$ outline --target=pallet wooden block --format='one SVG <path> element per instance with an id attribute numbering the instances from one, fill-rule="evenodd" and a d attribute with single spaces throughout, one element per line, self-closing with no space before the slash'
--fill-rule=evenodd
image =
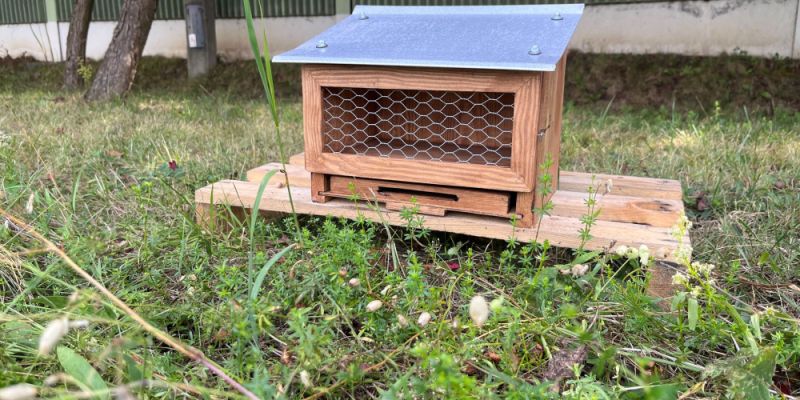
<path id="1" fill-rule="evenodd" d="M 576 248 L 580 245 L 579 231 L 583 225 L 579 218 L 586 213 L 587 188 L 593 183 L 600 186 L 609 179 L 613 182 L 612 193 L 596 196 L 600 214 L 591 231 L 592 238 L 585 247 L 591 250 L 607 250 L 619 245 L 634 246 L 646 245 L 657 259 L 675 262 L 675 251 L 680 243 L 673 236 L 673 227 L 684 212 L 680 183 L 672 180 L 571 172 L 562 172 L 561 186 L 552 197 L 554 207 L 550 215 L 544 216 L 538 226 L 531 228 L 514 227 L 508 219 L 494 217 L 454 213 L 443 216 L 424 215 L 424 226 L 432 230 L 505 240 L 512 238 L 524 242 L 548 240 L 554 246 Z M 362 216 L 370 220 L 397 226 L 406 226 L 399 212 L 335 197 L 326 203 L 313 203 L 309 189 L 311 177 L 302 164 L 302 155 L 293 156 L 286 167 L 297 212 L 301 214 L 340 217 L 354 219 Z M 213 204 L 250 209 L 254 205 L 259 184 L 265 173 L 271 170 L 281 170 L 280 163 L 270 163 L 251 170 L 247 174 L 247 181 L 224 180 L 197 190 L 195 194 L 195 201 L 201 211 Z M 291 211 L 282 173 L 278 173 L 271 178 L 258 208 L 262 211 L 286 213 Z M 681 241 L 688 246 L 690 238 L 686 237 Z"/>

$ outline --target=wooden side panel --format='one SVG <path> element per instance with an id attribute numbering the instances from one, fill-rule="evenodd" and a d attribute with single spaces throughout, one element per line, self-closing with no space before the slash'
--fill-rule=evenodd
<path id="1" fill-rule="evenodd" d="M 322 153 L 322 143 L 320 134 L 322 121 L 322 117 L 321 113 L 322 107 L 321 103 L 322 99 L 321 87 L 315 82 L 312 74 L 314 70 L 313 66 L 303 65 L 301 69 L 302 82 L 304 143 L 305 162 L 306 166 L 313 166 Z"/>
<path id="2" fill-rule="evenodd" d="M 555 71 L 543 73 L 541 96 L 541 110 L 538 121 L 538 131 L 536 137 L 537 142 L 535 156 L 535 167 L 537 184 L 545 172 L 550 175 L 551 188 L 549 196 L 543 196 L 541 187 L 536 189 L 535 208 L 540 208 L 549 201 L 551 197 L 558 187 L 559 181 L 559 171 L 563 102 L 563 95 L 566 59 L 566 53 L 558 63 Z M 541 166 L 549 159 L 551 164 L 550 168 L 546 171 L 541 170 Z"/>
<path id="3" fill-rule="evenodd" d="M 512 157 L 511 168 L 521 176 L 526 188 L 525 192 L 534 191 L 536 176 L 535 156 L 537 147 L 536 139 L 537 123 L 541 115 L 542 73 L 532 73 L 525 80 L 525 85 L 516 92 L 514 117 Z"/>

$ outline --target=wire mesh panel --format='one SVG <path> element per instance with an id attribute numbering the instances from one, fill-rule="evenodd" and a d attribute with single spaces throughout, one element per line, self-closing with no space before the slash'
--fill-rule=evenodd
<path id="1" fill-rule="evenodd" d="M 509 167 L 511 163 L 513 118 L 514 114 L 514 93 L 469 92 L 322 87 L 322 134 L 323 152 L 332 153 L 486 165 L 504 167 Z"/>

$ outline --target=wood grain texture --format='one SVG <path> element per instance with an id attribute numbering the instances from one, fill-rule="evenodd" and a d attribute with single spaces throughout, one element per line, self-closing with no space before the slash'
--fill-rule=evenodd
<path id="1" fill-rule="evenodd" d="M 518 190 L 522 192 L 533 192 L 536 179 L 536 163 L 537 145 L 536 141 L 537 123 L 541 111 L 542 73 L 534 73 L 525 81 L 525 85 L 516 92 L 512 139 L 512 152 L 511 169 L 520 176 L 527 190 Z"/>
<path id="2" fill-rule="evenodd" d="M 304 145 L 305 163 L 306 167 L 313 166 L 315 161 L 322 153 L 322 139 L 320 134 L 322 123 L 322 95 L 321 88 L 313 78 L 314 67 L 310 65 L 303 65 L 301 68 L 303 107 Z"/>
<path id="3" fill-rule="evenodd" d="M 600 186 L 603 193 L 606 182 L 612 181 L 612 190 L 611 194 L 615 195 L 679 201 L 683 200 L 682 186 L 678 180 L 629 176 L 611 174 L 561 171 L 559 191 L 587 193 L 589 185 Z M 293 180 L 298 180 L 297 186 L 309 187 L 309 183 L 302 183 L 302 180 L 308 181 L 309 174 L 304 170 L 304 153 L 299 153 L 290 157 L 287 169 L 291 169 L 290 176 Z M 250 170 L 247 174 L 247 180 L 258 183 L 266 172 L 273 169 L 281 170 L 280 163 L 270 163 Z M 283 182 L 283 177 L 279 173 L 269 182 Z"/>
<path id="4" fill-rule="evenodd" d="M 683 211 L 681 186 L 678 181 L 663 179 L 569 172 L 562 172 L 562 187 L 553 197 L 554 207 L 552 215 L 544 217 L 538 240 L 549 239 L 554 245 L 573 247 L 579 244 L 577 233 L 581 226 L 579 218 L 585 208 L 586 189 L 594 177 L 595 184 L 611 178 L 613 182 L 612 193 L 597 197 L 602 207 L 598 224 L 592 231 L 594 248 L 600 249 L 614 242 L 628 246 L 646 244 L 658 256 L 660 250 L 673 252 L 678 243 L 671 235 L 671 229 Z M 298 212 L 315 215 L 352 216 L 369 208 L 356 206 L 351 202 L 337 198 L 325 204 L 312 203 L 310 192 L 310 174 L 300 165 L 303 157 L 293 156 L 287 168 Z M 514 230 L 508 221 L 501 218 L 453 214 L 440 219 L 426 216 L 426 224 L 432 229 L 502 239 L 508 239 Z M 254 197 L 260 180 L 267 171 L 281 168 L 278 163 L 270 163 L 247 172 L 250 182 L 226 181 L 200 189 L 196 193 L 197 204 L 209 204 L 212 190 L 215 186 L 214 203 L 242 206 L 252 205 L 253 199 L 246 196 Z M 281 212 L 288 212 L 288 200 L 283 182 L 284 177 L 277 173 L 269 182 L 264 197 L 270 201 L 262 201 L 262 209 Z M 518 228 L 515 232 L 518 240 L 527 241 L 535 239 L 535 230 Z M 403 225 L 397 213 L 387 212 L 393 215 L 399 225 Z M 237 198 L 236 190 L 240 190 L 241 198 Z M 683 243 L 689 243 L 687 236 Z M 575 189 L 564 189 L 571 186 Z"/>
<path id="5" fill-rule="evenodd" d="M 322 153 L 316 157 L 306 157 L 306 169 L 312 172 L 343 176 L 350 176 L 377 179 L 412 182 L 451 186 L 460 186 L 468 188 L 479 188 L 493 190 L 530 191 L 529 187 L 519 174 L 508 168 L 469 164 L 376 157 L 367 157 L 345 154 Z"/>
<path id="6" fill-rule="evenodd" d="M 657 227 L 673 227 L 684 210 L 682 200 L 672 200 L 614 195 L 610 194 L 604 195 L 597 194 L 596 198 L 597 206 L 600 210 L 599 218 L 607 221 L 624 222 L 647 225 Z M 564 216 L 579 218 L 587 213 L 586 201 L 589 193 L 557 190 L 552 197 L 553 214 Z"/>
<path id="7" fill-rule="evenodd" d="M 497 216 L 509 218 L 509 207 L 510 193 L 460 188 L 368 179 L 331 176 L 329 192 L 325 195 L 341 198 L 351 198 L 355 193 L 361 199 L 373 202 L 385 203 L 387 209 L 396 210 L 413 206 L 410 197 L 414 197 L 423 214 L 431 214 L 427 210 L 433 210 L 435 215 L 444 215 L 444 211 L 457 211 L 483 215 Z"/>
<path id="8" fill-rule="evenodd" d="M 519 71 L 456 70 L 443 69 L 321 65 L 310 65 L 302 66 L 305 152 L 305 166 L 311 172 L 326 174 L 476 188 L 525 192 L 533 190 L 535 179 L 534 159 L 536 122 L 538 118 L 540 95 L 541 74 Z M 333 153 L 324 151 L 322 110 L 323 104 L 322 87 L 393 89 L 511 93 L 515 94 L 511 168 L 504 167 L 459 163 Z"/>
<path id="9" fill-rule="evenodd" d="M 517 193 L 515 205 L 515 212 L 517 216 L 517 220 L 516 223 L 518 227 L 525 228 L 529 228 L 533 227 L 536 221 L 536 217 L 533 212 L 534 198 L 534 192 L 521 192 Z"/>
<path id="10" fill-rule="evenodd" d="M 455 213 L 444 217 L 424 216 L 424 226 L 433 230 L 506 240 L 512 237 L 521 242 L 549 240 L 553 246 L 577 248 L 580 244 L 579 231 L 583 225 L 579 218 L 555 214 L 543 217 L 538 229 L 514 228 L 506 219 Z M 678 242 L 672 235 L 672 229 L 667 227 L 657 227 L 640 224 L 609 221 L 600 218 L 592 229 L 592 238 L 585 246 L 591 250 L 607 250 L 618 245 L 636 246 L 647 245 L 656 258 L 674 261 Z M 341 217 L 355 219 L 361 216 L 376 222 L 384 221 L 392 225 L 404 226 L 408 223 L 401 218 L 398 212 L 372 208 L 342 199 L 334 199 L 326 203 L 313 203 L 309 189 L 295 186 L 292 190 L 296 211 L 301 214 Z M 224 204 L 234 207 L 252 208 L 258 188 L 257 183 L 225 180 L 196 190 L 195 201 L 199 204 L 210 204 L 212 197 L 215 204 Z M 260 210 L 287 213 L 291 211 L 286 188 L 268 186 L 264 193 L 264 201 L 260 201 Z M 689 243 L 688 237 L 682 241 Z"/>
<path id="11" fill-rule="evenodd" d="M 330 191 L 330 182 L 329 177 L 323 174 L 315 173 L 311 173 L 310 180 L 311 185 L 310 190 L 312 201 L 319 203 L 324 203 L 330 200 L 331 198 L 323 193 Z M 291 180 L 290 183 L 291 186 Z"/>
<path id="12" fill-rule="evenodd" d="M 540 208 L 546 204 L 559 186 L 560 152 L 563 102 L 564 72 L 566 64 L 566 53 L 557 64 L 555 72 L 543 72 L 543 78 L 541 94 L 541 111 L 539 115 L 536 150 L 536 158 L 534 168 L 536 172 L 537 182 L 544 173 L 550 174 L 550 194 L 544 197 L 542 188 L 536 188 L 537 195 L 533 207 Z M 549 160 L 551 165 L 547 171 L 540 170 L 542 166 Z"/>
<path id="13" fill-rule="evenodd" d="M 522 71 L 505 71 L 458 69 L 428 68 L 362 66 L 346 65 L 320 65 L 308 64 L 303 66 L 303 77 L 312 79 L 318 86 L 390 89 L 407 89 L 453 91 L 515 92 L 528 83 L 531 73 Z"/>
<path id="14" fill-rule="evenodd" d="M 681 201 L 683 194 L 680 182 L 675 180 L 605 174 L 596 174 L 579 172 L 561 171 L 560 176 L 559 191 L 578 192 L 587 192 L 590 185 L 600 188 L 600 194 L 604 191 L 605 184 L 610 181 L 612 188 L 611 194 L 616 195 Z"/>

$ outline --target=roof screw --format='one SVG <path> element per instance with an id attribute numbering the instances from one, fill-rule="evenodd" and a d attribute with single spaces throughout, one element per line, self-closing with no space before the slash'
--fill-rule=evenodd
<path id="1" fill-rule="evenodd" d="M 323 40 L 319 40 L 316 45 L 316 48 L 324 48 L 328 47 L 328 44 Z"/>
<path id="2" fill-rule="evenodd" d="M 528 52 L 529 55 L 539 55 L 542 53 L 538 45 L 532 45 Z"/>
<path id="3" fill-rule="evenodd" d="M 367 20 L 369 17 L 363 12 L 361 12 L 359 16 L 359 20 Z"/>
<path id="4" fill-rule="evenodd" d="M 562 15 L 560 13 L 556 13 L 555 15 L 551 17 L 551 20 L 558 21 L 562 20 L 564 19 Z"/>

